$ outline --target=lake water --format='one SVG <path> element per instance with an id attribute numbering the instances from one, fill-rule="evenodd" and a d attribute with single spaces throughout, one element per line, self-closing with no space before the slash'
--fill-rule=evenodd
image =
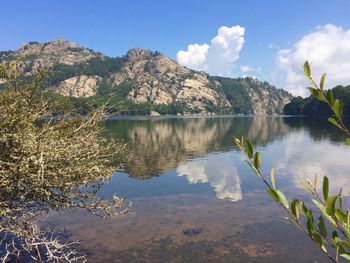
<path id="1" fill-rule="evenodd" d="M 242 160 L 242 155 L 233 144 L 233 138 L 243 136 L 251 141 L 262 154 L 264 174 L 268 175 L 270 168 L 275 167 L 277 185 L 290 198 L 306 198 L 305 190 L 300 186 L 299 179 L 310 178 L 317 174 L 321 177 L 328 175 L 332 182 L 331 191 L 336 191 L 343 187 L 345 191 L 350 184 L 349 163 L 350 147 L 344 146 L 342 134 L 325 121 L 309 118 L 277 117 L 200 117 L 196 118 L 142 118 L 109 120 L 106 125 L 108 132 L 128 143 L 131 155 L 123 171 L 116 172 L 109 183 L 99 193 L 108 198 L 115 192 L 133 202 L 132 214 L 106 220 L 98 218 L 84 212 L 74 212 L 52 215 L 48 220 L 53 224 L 64 229 L 71 240 L 80 239 L 79 251 L 88 254 L 88 262 L 286 262 L 328 262 L 307 238 L 293 227 L 282 221 L 281 217 L 285 215 L 284 211 L 267 197 L 262 184 Z"/>

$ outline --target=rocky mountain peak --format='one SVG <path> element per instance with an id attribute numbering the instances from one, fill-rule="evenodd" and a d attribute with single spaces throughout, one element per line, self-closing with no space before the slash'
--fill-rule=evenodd
<path id="1" fill-rule="evenodd" d="M 58 39 L 48 42 L 38 43 L 40 42 L 31 42 L 23 44 L 21 48 L 17 51 L 20 54 L 24 56 L 29 55 L 49 54 L 53 54 L 61 52 L 69 51 L 73 51 L 77 52 L 80 51 L 84 51 L 85 49 L 74 43 L 64 39 Z"/>
<path id="2" fill-rule="evenodd" d="M 150 49 L 142 48 L 133 48 L 135 49 L 131 49 L 127 52 L 126 57 L 127 61 L 132 62 L 143 60 L 146 60 L 151 59 L 153 53 Z"/>
<path id="3" fill-rule="evenodd" d="M 159 52 L 144 48 L 131 48 L 123 58 L 111 58 L 87 48 L 82 47 L 65 39 L 57 39 L 46 43 L 29 42 L 16 51 L 0 52 L 0 61 L 20 60 L 22 72 L 29 77 L 41 66 L 48 67 L 59 66 L 57 73 L 51 80 L 51 89 L 65 96 L 88 97 L 103 94 L 107 96 L 117 94 L 130 103 L 152 105 L 152 109 L 164 114 L 177 112 L 190 113 L 239 113 L 268 114 L 281 113 L 284 105 L 292 98 L 285 90 L 279 90 L 265 82 L 250 77 L 234 79 L 230 78 L 216 77 L 181 66 L 178 62 L 166 56 Z"/>
<path id="4" fill-rule="evenodd" d="M 22 45 L 18 50 L 2 55 L 1 58 L 7 60 L 15 60 L 20 59 L 23 66 L 23 71 L 30 72 L 34 69 L 38 68 L 40 65 L 46 67 L 50 67 L 56 64 L 60 64 L 71 65 L 80 63 L 85 62 L 92 58 L 97 57 L 104 57 L 101 53 L 95 52 L 93 50 L 79 46 L 79 45 L 70 41 L 63 39 L 58 39 L 48 42 L 29 42 Z"/>

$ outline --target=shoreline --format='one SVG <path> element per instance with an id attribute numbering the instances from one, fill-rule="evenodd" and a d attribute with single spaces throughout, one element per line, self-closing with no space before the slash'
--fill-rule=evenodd
<path id="1" fill-rule="evenodd" d="M 125 120 L 123 119 L 131 120 L 135 120 L 162 119 L 182 119 L 203 118 L 276 118 L 274 117 L 281 118 L 302 117 L 311 117 L 313 116 L 301 115 L 282 115 L 277 114 L 275 115 L 183 115 L 160 115 L 156 116 L 148 115 L 113 115 L 108 117 L 106 121 L 112 120 L 110 121 L 117 120 Z"/>

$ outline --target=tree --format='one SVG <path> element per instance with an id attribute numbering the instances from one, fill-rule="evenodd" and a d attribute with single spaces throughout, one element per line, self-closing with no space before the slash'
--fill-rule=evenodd
<path id="1" fill-rule="evenodd" d="M 265 185 L 268 195 L 282 207 L 286 212 L 288 216 L 283 218 L 295 226 L 311 239 L 328 259 L 332 262 L 339 262 L 339 256 L 350 261 L 350 210 L 343 208 L 343 198 L 342 189 L 335 195 L 329 194 L 329 180 L 327 176 L 324 176 L 322 184 L 322 194 L 319 193 L 317 181 L 317 176 L 312 180 L 307 180 L 303 185 L 307 191 L 312 195 L 311 201 L 321 214 L 316 222 L 312 209 L 303 200 L 295 199 L 290 202 L 281 190 L 276 187 L 275 178 L 275 170 L 271 169 L 269 181 L 263 174 L 260 169 L 261 165 L 261 156 L 259 152 L 254 151 L 253 145 L 248 141 L 243 138 L 241 140 L 236 138 L 235 141 L 236 145 L 242 150 L 246 157 L 246 161 L 258 177 Z M 325 90 L 324 86 L 326 74 L 323 74 L 319 86 L 314 80 L 311 74 L 311 70 L 307 60 L 304 65 L 304 72 L 306 77 L 312 86 L 309 89 L 314 98 L 326 105 L 333 112 L 334 116 L 328 118 L 329 121 L 345 133 L 347 137 L 346 142 L 350 146 L 350 133 L 343 121 L 344 109 L 342 99 L 334 99 L 332 90 Z M 330 251 L 330 247 L 334 249 L 334 253 Z M 304 217 L 304 222 L 301 217 Z M 329 224 L 326 224 L 327 220 Z"/>
<path id="2" fill-rule="evenodd" d="M 111 176 L 114 170 L 123 164 L 124 145 L 105 136 L 100 136 L 103 129 L 101 123 L 106 115 L 103 108 L 96 108 L 86 117 L 69 113 L 59 117 L 53 117 L 52 112 L 55 107 L 55 101 L 45 99 L 44 92 L 40 85 L 47 74 L 47 70 L 41 69 L 35 74 L 33 82 L 28 84 L 21 83 L 19 79 L 20 73 L 15 64 L 0 65 L 0 81 L 4 82 L 4 88 L 0 93 L 0 241 L 0 261 L 5 262 L 21 260 L 41 262 L 71 262 L 85 259 L 72 248 L 73 243 L 63 243 L 54 230 L 44 227 L 38 223 L 50 210 L 61 211 L 65 209 L 84 209 L 98 216 L 107 217 L 129 212 L 129 205 L 125 204 L 124 199 L 114 196 L 112 200 L 103 200 L 96 196 L 98 190 Z"/>
<path id="3" fill-rule="evenodd" d="M 287 115 L 303 115 L 318 116 L 322 117 L 327 116 L 331 116 L 333 113 L 330 107 L 323 101 L 321 101 L 311 94 L 309 97 L 304 99 L 300 97 L 293 98 L 290 103 L 286 104 L 282 112 Z M 345 115 L 350 115 L 350 86 L 336 86 L 331 90 L 333 95 L 335 99 L 340 97 L 342 100 L 344 105 L 343 110 Z"/>
<path id="4" fill-rule="evenodd" d="M 291 102 L 285 105 L 284 110 L 283 108 L 283 113 L 289 115 L 302 115 L 305 103 L 302 97 L 299 96 L 297 97 L 292 98 Z"/>

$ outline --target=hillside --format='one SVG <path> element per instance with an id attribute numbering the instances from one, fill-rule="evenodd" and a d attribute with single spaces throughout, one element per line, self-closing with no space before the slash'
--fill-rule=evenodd
<path id="1" fill-rule="evenodd" d="M 104 55 L 66 40 L 59 39 L 47 43 L 29 42 L 16 51 L 0 52 L 0 58 L 1 62 L 14 60 L 18 62 L 24 75 L 29 79 L 39 66 L 52 67 L 52 73 L 47 82 L 47 88 L 54 93 L 68 97 L 74 102 L 74 106 L 80 105 L 92 100 L 104 100 L 111 97 L 126 104 L 129 113 L 140 114 L 150 114 L 151 110 L 162 114 L 189 114 L 193 113 L 210 114 L 274 114 L 282 113 L 283 106 L 291 100 L 292 96 L 284 90 L 277 89 L 267 83 L 251 78 L 240 78 L 236 79 L 210 76 L 205 73 L 192 70 L 181 66 L 175 61 L 158 52 L 153 52 L 148 49 L 130 49 L 125 56 L 113 58 Z"/>
<path id="2" fill-rule="evenodd" d="M 306 98 L 298 97 L 293 98 L 290 103 L 286 104 L 283 110 L 284 114 L 289 115 L 297 115 L 320 116 L 331 116 L 333 113 L 327 104 L 320 101 L 312 95 Z M 343 100 L 344 107 L 343 112 L 344 110 L 344 115 L 350 115 L 350 86 L 337 86 L 332 89 L 332 92 L 335 99 L 339 99 Z"/>

